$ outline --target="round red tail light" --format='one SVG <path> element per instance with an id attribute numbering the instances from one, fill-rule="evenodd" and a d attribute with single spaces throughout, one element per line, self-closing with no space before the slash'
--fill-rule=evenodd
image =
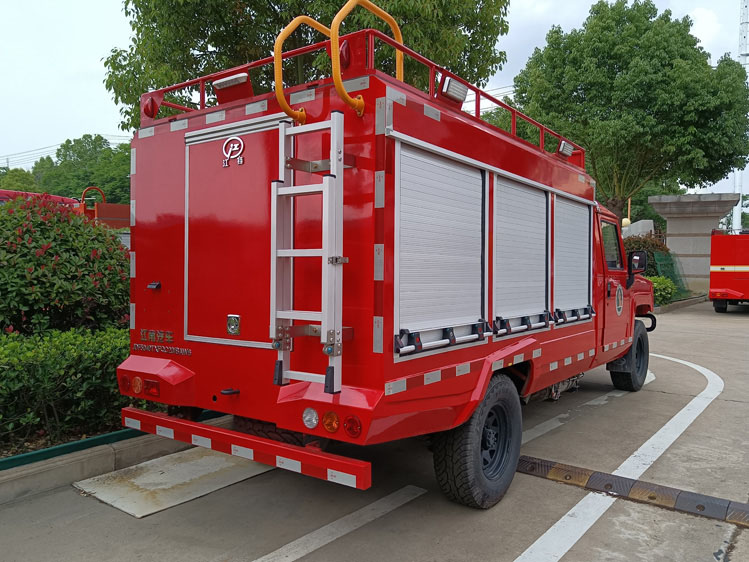
<path id="1" fill-rule="evenodd" d="M 362 429 L 362 424 L 360 420 L 357 416 L 351 415 L 344 418 L 343 426 L 346 432 L 350 437 L 355 438 L 360 437 Z"/>

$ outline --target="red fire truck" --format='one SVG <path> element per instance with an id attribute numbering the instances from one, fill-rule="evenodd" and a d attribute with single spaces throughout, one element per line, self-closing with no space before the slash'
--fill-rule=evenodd
<path id="1" fill-rule="evenodd" d="M 749 302 L 749 230 L 728 231 L 720 230 L 713 230 L 711 238 L 709 297 L 712 302 L 716 312 L 723 313 L 727 311 L 728 304 L 735 305 Z"/>
<path id="2" fill-rule="evenodd" d="M 350 0 L 328 28 L 302 15 L 279 34 L 273 57 L 142 95 L 141 127 L 132 143 L 131 184 L 132 269 L 131 290 L 131 353 L 116 372 L 122 394 L 169 405 L 169 415 L 130 408 L 122 409 L 123 425 L 363 490 L 371 486 L 371 464 L 322 450 L 329 441 L 366 445 L 431 434 L 437 480 L 449 499 L 482 509 L 498 503 L 510 484 L 518 461 L 522 433 L 521 404 L 535 397 L 555 399 L 586 371 L 606 363 L 617 389 L 640 390 L 649 364 L 645 316 L 654 329 L 652 284 L 636 274 L 645 270 L 645 254 L 625 256 L 617 217 L 595 202 L 595 183 L 585 171 L 583 149 L 404 46 L 395 20 L 367 0 Z M 284 89 L 282 60 L 326 49 L 332 63 L 332 77 Z M 339 37 L 340 22 L 356 4 L 369 10 L 390 24 L 394 38 L 370 28 Z M 283 40 L 301 24 L 310 25 L 329 38 L 323 42 L 283 53 Z M 254 94 L 251 72 L 271 63 L 275 68 L 275 94 Z M 232 431 L 195 422 L 201 408 L 233 414 L 237 423 Z M 481 120 L 481 109 L 488 101 L 508 112 L 512 124 L 506 132 Z M 423 90 L 404 81 L 403 56 L 422 66 L 429 77 Z M 383 46 L 397 53 L 395 77 L 375 68 L 375 50 Z M 169 96 L 188 89 L 200 96 L 198 109 L 182 106 Z M 520 138 L 521 122 L 538 132 L 536 144 Z M 164 106 L 182 113 L 159 117 Z M 471 112 L 462 111 L 468 96 L 474 100 Z M 205 103 L 212 88 L 217 104 Z"/>

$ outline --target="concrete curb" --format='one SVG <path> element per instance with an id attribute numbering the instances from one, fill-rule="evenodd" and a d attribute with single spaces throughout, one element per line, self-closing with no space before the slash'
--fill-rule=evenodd
<path id="1" fill-rule="evenodd" d="M 700 296 L 693 297 L 686 299 L 674 302 L 664 306 L 655 307 L 654 311 L 656 314 L 660 314 L 665 313 L 683 308 L 707 301 L 709 297 L 706 295 L 698 295 Z"/>
<path id="2" fill-rule="evenodd" d="M 142 462 L 190 448 L 191 445 L 154 435 L 147 435 L 96 447 L 13 468 L 0 472 L 0 505 L 43 492 L 81 480 L 138 464 Z M 203 423 L 221 427 L 230 427 L 233 416 L 223 416 Z"/>

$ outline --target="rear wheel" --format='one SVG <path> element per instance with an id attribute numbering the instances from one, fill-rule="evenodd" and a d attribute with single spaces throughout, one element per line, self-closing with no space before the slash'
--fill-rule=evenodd
<path id="1" fill-rule="evenodd" d="M 275 424 L 268 422 L 258 420 L 234 415 L 232 428 L 236 431 L 281 442 L 300 446 L 304 446 L 305 442 L 305 435 L 301 433 L 278 428 Z"/>
<path id="2" fill-rule="evenodd" d="M 167 415 L 190 421 L 197 421 L 203 411 L 202 408 L 197 407 L 185 406 L 167 406 Z"/>
<path id="3" fill-rule="evenodd" d="M 316 443 L 319 448 L 325 450 L 331 441 L 328 439 L 280 428 L 273 423 L 234 415 L 233 417 L 232 428 L 236 431 L 285 443 L 300 446 Z"/>
<path id="4" fill-rule="evenodd" d="M 727 312 L 727 305 L 728 305 L 727 301 L 723 300 L 714 300 L 713 303 L 714 309 L 716 313 L 723 313 Z"/>
<path id="5" fill-rule="evenodd" d="M 450 500 L 472 507 L 485 509 L 491 507 L 500 501 L 511 484 L 518 462 L 522 437 L 522 422 L 520 402 L 516 388 L 512 381 L 505 375 L 495 375 L 490 381 L 485 397 L 468 421 L 459 427 L 435 435 L 433 457 L 436 477 L 443 492 Z"/>
<path id="6" fill-rule="evenodd" d="M 636 320 L 632 345 L 629 350 L 626 357 L 626 363 L 631 365 L 631 370 L 626 372 L 610 371 L 613 386 L 619 390 L 632 391 L 639 391 L 644 384 L 647 374 L 649 362 L 649 344 L 647 332 L 644 323 L 638 320 Z"/>

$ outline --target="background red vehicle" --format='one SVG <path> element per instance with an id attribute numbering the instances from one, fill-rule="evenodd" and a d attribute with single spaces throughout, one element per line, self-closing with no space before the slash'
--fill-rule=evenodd
<path id="1" fill-rule="evenodd" d="M 553 398 L 575 385 L 584 371 L 608 363 L 616 388 L 639 391 L 647 374 L 648 344 L 646 325 L 635 317 L 650 316 L 654 329 L 652 284 L 639 276 L 647 259 L 642 252 L 625 257 L 617 218 L 594 201 L 595 182 L 585 173 L 583 149 L 402 45 L 396 22 L 370 2 L 353 0 L 342 9 L 330 29 L 306 17 L 296 19 L 279 35 L 274 59 L 266 59 L 141 96 L 142 126 L 132 144 L 131 183 L 132 203 L 131 356 L 117 369 L 121 393 L 170 405 L 170 416 L 125 407 L 124 425 L 361 489 L 371 486 L 371 464 L 320 450 L 326 440 L 366 445 L 432 433 L 437 479 L 448 498 L 485 509 L 502 499 L 517 466 L 522 431 L 521 400 Z M 283 90 L 281 59 L 325 49 L 332 58 L 333 77 Z M 404 83 L 401 59 L 394 78 L 373 67 L 375 48 L 384 44 L 422 64 L 432 78 L 425 92 Z M 395 39 L 370 29 L 338 37 L 338 24 L 357 2 L 389 22 Z M 282 54 L 283 40 L 302 22 L 330 37 L 328 41 Z M 276 94 L 254 94 L 248 70 L 275 62 Z M 507 132 L 481 121 L 481 100 L 489 100 L 510 112 L 512 124 Z M 215 428 L 193 421 L 202 408 L 234 414 L 237 431 Z M 201 92 L 197 111 L 168 101 L 169 93 L 188 87 Z M 539 130 L 536 146 L 515 134 L 519 119 Z M 476 97 L 475 112 L 461 111 L 469 91 Z M 181 115 L 159 118 L 159 107 L 181 108 Z M 213 88 L 218 105 L 206 107 L 206 89 Z"/>
<path id="2" fill-rule="evenodd" d="M 0 204 L 1 204 L 17 197 L 40 197 L 44 194 L 33 193 L 11 190 L 0 190 Z M 70 206 L 77 206 L 78 202 L 76 199 L 60 196 L 45 194 L 44 195 L 51 200 L 58 203 Z"/>
<path id="3" fill-rule="evenodd" d="M 721 313 L 726 312 L 729 304 L 734 305 L 749 303 L 749 230 L 733 231 L 713 230 L 711 238 L 709 297 L 713 304 L 715 311 Z"/>

